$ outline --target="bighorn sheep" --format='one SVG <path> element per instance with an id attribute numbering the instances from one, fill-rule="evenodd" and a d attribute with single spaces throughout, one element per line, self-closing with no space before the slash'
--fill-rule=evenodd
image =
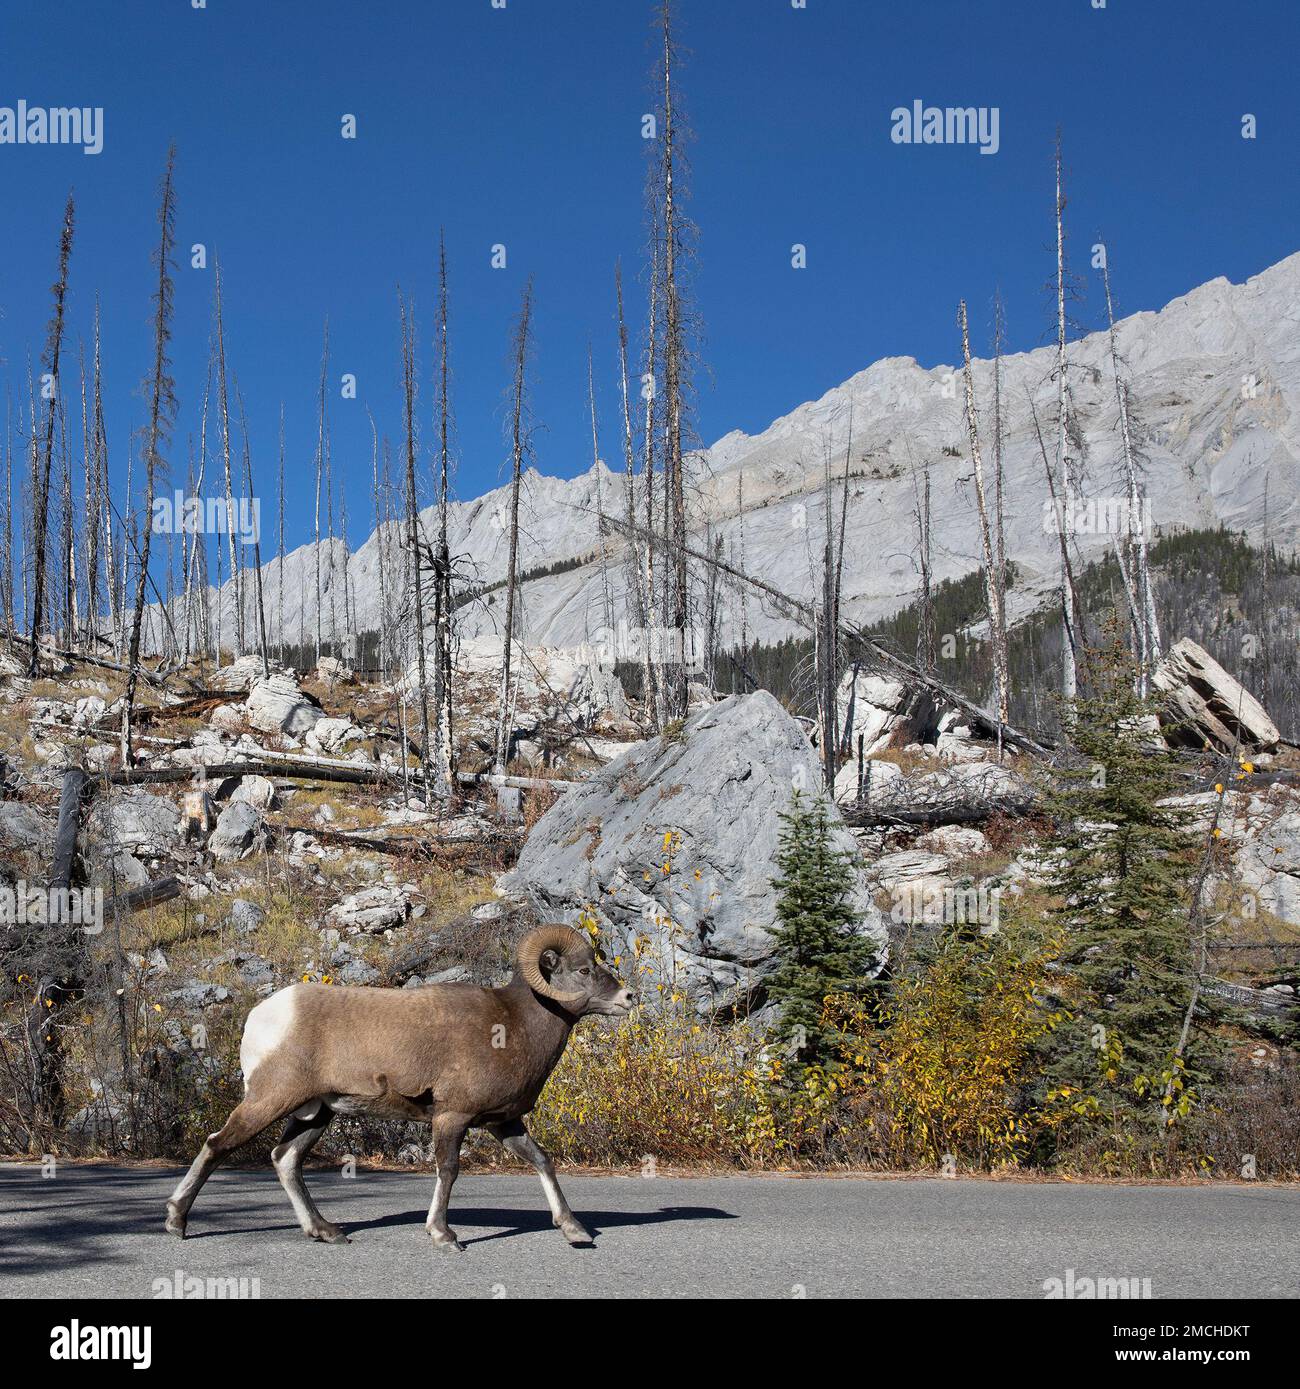
<path id="1" fill-rule="evenodd" d="M 458 1172 L 460 1143 L 469 1127 L 486 1127 L 508 1150 L 532 1164 L 539 1173 L 554 1221 L 571 1244 L 590 1243 L 591 1235 L 573 1214 L 559 1187 L 548 1155 L 533 1141 L 524 1124 L 578 1019 L 591 1014 L 626 1016 L 634 1001 L 628 989 L 597 961 L 588 937 L 566 926 L 548 925 L 535 928 L 518 943 L 516 973 L 502 988 L 443 983 L 410 990 L 299 984 L 280 990 L 250 1010 L 240 1047 L 246 1094 L 218 1133 L 211 1134 L 167 1204 L 166 1230 L 183 1238 L 189 1209 L 204 1182 L 221 1159 L 282 1118 L 288 1121 L 271 1160 L 306 1235 L 329 1243 L 348 1242 L 342 1230 L 322 1217 L 304 1186 L 301 1164 L 336 1114 L 431 1120 L 437 1177 L 426 1226 L 436 1246 L 464 1250 L 446 1219 L 448 1200 Z"/>

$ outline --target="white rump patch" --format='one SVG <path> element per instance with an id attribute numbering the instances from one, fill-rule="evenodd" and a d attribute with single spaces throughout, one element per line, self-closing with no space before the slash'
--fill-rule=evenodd
<path id="1" fill-rule="evenodd" d="M 294 985 L 275 993 L 258 1005 L 249 1013 L 241 1042 L 240 1058 L 246 1091 L 252 1076 L 261 1062 L 277 1050 L 291 1030 L 296 1011 Z M 305 1118 L 315 1116 L 301 1115 Z"/>

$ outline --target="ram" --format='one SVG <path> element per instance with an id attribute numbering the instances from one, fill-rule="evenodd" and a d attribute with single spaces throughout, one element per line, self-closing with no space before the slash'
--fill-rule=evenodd
<path id="1" fill-rule="evenodd" d="M 437 1174 L 426 1226 L 436 1246 L 459 1250 L 465 1248 L 447 1224 L 448 1199 L 458 1172 L 460 1146 L 468 1128 L 481 1127 L 538 1170 L 554 1222 L 571 1244 L 591 1243 L 591 1236 L 568 1206 L 547 1154 L 535 1143 L 524 1124 L 579 1018 L 590 1015 L 626 1016 L 633 996 L 597 959 L 588 937 L 567 927 L 547 924 L 527 933 L 516 948 L 516 970 L 507 985 L 489 989 L 467 984 L 440 984 L 411 990 L 296 984 L 275 993 L 249 1012 L 240 1048 L 246 1094 L 219 1131 L 210 1135 L 167 1204 L 166 1230 L 184 1238 L 189 1210 L 203 1183 L 222 1159 L 279 1120 L 288 1120 L 271 1160 L 306 1235 L 329 1243 L 348 1242 L 343 1230 L 323 1218 L 304 1185 L 301 1165 L 336 1114 L 430 1121 Z"/>

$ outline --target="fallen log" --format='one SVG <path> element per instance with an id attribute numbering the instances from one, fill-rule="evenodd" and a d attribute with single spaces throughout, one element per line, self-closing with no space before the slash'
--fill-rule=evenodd
<path id="1" fill-rule="evenodd" d="M 1045 740 L 1036 739 L 1009 724 L 1001 723 L 996 716 L 957 691 L 918 669 L 891 651 L 864 629 L 847 627 L 839 629 L 848 644 L 858 646 L 883 667 L 911 686 L 923 688 L 941 696 L 1005 744 L 1020 749 L 1043 761 L 1053 760 L 1053 746 Z M 816 632 L 821 619 L 810 604 L 792 597 L 769 583 L 756 578 L 710 554 L 682 545 L 679 552 L 738 582 L 746 584 L 770 598 L 785 610 L 786 615 L 806 626 L 810 632 Z M 628 537 L 647 539 L 647 533 L 640 527 L 607 515 L 603 521 Z M 664 548 L 667 543 L 663 537 L 652 534 L 650 542 Z M 587 512 L 587 507 L 575 506 L 576 510 Z"/>
<path id="2" fill-rule="evenodd" d="M 122 674 L 130 674 L 130 668 L 124 665 L 77 651 L 56 647 L 43 643 L 37 643 L 40 650 L 70 661 L 80 661 Z M 161 675 L 140 664 L 138 671 L 139 676 L 159 688 L 165 688 L 171 673 Z M 16 633 L 8 633 L 8 639 L 30 647 L 32 644 L 31 639 Z"/>
<path id="3" fill-rule="evenodd" d="M 178 898 L 181 893 L 181 885 L 176 877 L 168 877 L 115 896 L 105 903 L 104 914 L 109 920 L 120 914 L 125 915 L 145 910 Z"/>
<path id="4" fill-rule="evenodd" d="M 1212 977 L 1202 976 L 1202 993 L 1239 1008 L 1255 1018 L 1270 1017 L 1284 1017 L 1297 1009 L 1297 999 L 1248 987 Z"/>
<path id="5" fill-rule="evenodd" d="M 381 769 L 314 759 L 266 756 L 257 759 L 161 768 L 125 768 L 112 772 L 107 779 L 109 784 L 121 786 L 185 782 L 203 775 L 212 780 L 228 777 L 255 775 L 397 788 L 403 782 L 400 776 Z"/>
<path id="6" fill-rule="evenodd" d="M 63 782 L 50 876 L 50 887 L 55 890 L 66 889 L 70 886 L 82 811 L 95 789 L 95 784 L 83 768 L 74 768 L 66 771 Z"/>
<path id="7" fill-rule="evenodd" d="M 462 772 L 457 774 L 458 783 L 465 785 L 485 785 L 495 787 L 508 787 L 529 790 L 540 790 L 547 789 L 564 790 L 571 789 L 578 784 L 573 781 L 482 772 L 474 773 Z"/>
<path id="8" fill-rule="evenodd" d="M 913 809 L 892 811 L 850 804 L 841 804 L 840 808 L 844 821 L 852 827 L 865 828 L 900 826 L 977 824 L 985 822 L 997 815 L 1022 816 L 1029 814 L 1037 807 L 1032 799 L 993 801 L 976 806 L 966 805 L 945 806 L 940 804 Z"/>
<path id="9" fill-rule="evenodd" d="M 436 846 L 416 835 L 375 835 L 366 831 L 346 830 L 315 824 L 310 825 L 292 824 L 272 821 L 276 830 L 286 834 L 301 833 L 312 836 L 328 844 L 365 849 L 398 857 L 429 859 L 435 857 Z"/>

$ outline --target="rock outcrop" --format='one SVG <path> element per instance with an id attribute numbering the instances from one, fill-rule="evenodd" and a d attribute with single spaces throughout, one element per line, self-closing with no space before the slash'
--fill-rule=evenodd
<path id="1" fill-rule="evenodd" d="M 1231 751 L 1235 745 L 1246 751 L 1269 751 L 1276 747 L 1281 734 L 1258 700 L 1196 643 L 1185 637 L 1172 647 L 1152 679 L 1154 686 L 1167 695 L 1162 721 L 1167 742 L 1200 748 L 1208 744 L 1221 751 Z"/>
<path id="2" fill-rule="evenodd" d="M 284 733 L 292 737 L 303 737 L 323 716 L 323 712 L 317 703 L 301 690 L 293 676 L 283 673 L 273 673 L 269 679 L 258 679 L 253 685 L 245 705 L 249 723 L 261 731 L 271 733 Z"/>
<path id="3" fill-rule="evenodd" d="M 639 743 L 559 799 L 534 827 L 516 868 L 502 879 L 503 890 L 527 898 L 542 917 L 575 924 L 586 917 L 600 924 L 610 953 L 640 959 L 642 995 L 653 999 L 659 986 L 684 993 L 703 1011 L 742 1010 L 771 966 L 777 895 L 773 885 L 781 814 L 789 809 L 794 789 L 812 790 L 820 780 L 815 754 L 799 725 L 769 693 L 730 696 L 693 713 L 677 736 L 662 736 Z M 863 933 L 884 950 L 885 926 L 859 873 L 852 898 Z M 857 857 L 853 838 L 836 819 L 833 846 Z"/>

